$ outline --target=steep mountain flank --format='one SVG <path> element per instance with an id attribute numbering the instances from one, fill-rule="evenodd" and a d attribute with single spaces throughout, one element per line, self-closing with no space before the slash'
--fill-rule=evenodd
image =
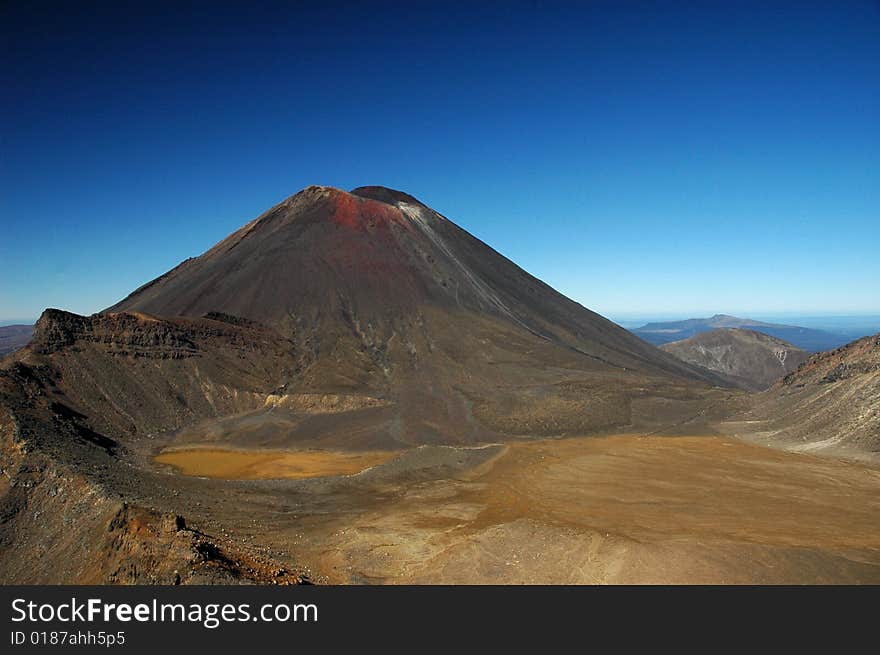
<path id="1" fill-rule="evenodd" d="M 645 346 L 621 328 L 559 294 L 439 214 L 405 194 L 380 187 L 363 187 L 350 193 L 328 187 L 309 187 L 273 208 L 206 252 L 142 287 L 108 311 L 138 311 L 167 316 L 201 316 L 216 310 L 281 327 L 304 341 L 317 334 L 328 334 L 323 343 L 344 335 L 375 351 L 386 351 L 393 336 L 418 359 L 428 359 L 418 344 L 429 350 L 433 329 L 437 317 L 425 313 L 442 311 L 467 334 L 473 313 L 594 359 L 597 367 L 625 367 L 692 378 L 695 372 Z"/>
<path id="2" fill-rule="evenodd" d="M 880 448 L 880 334 L 860 339 L 833 351 L 812 356 L 807 362 L 775 384 L 771 389 L 754 397 L 753 406 L 736 421 L 728 423 L 726 429 L 733 434 L 748 436 L 765 443 L 807 452 L 824 452 L 854 457 L 877 459 Z"/>

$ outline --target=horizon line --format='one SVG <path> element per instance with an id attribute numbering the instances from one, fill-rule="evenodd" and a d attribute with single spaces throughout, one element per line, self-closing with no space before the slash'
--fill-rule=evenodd
<path id="1" fill-rule="evenodd" d="M 677 318 L 681 320 L 705 318 L 721 315 L 743 318 L 766 317 L 775 316 L 780 317 L 789 316 L 795 318 L 843 318 L 847 317 L 862 318 L 880 318 L 880 309 L 872 310 L 751 310 L 716 311 L 711 310 L 684 312 L 678 312 L 667 310 L 630 310 L 602 312 L 588 307 L 586 308 L 612 321 L 631 319 L 672 319 Z M 32 325 L 36 323 L 40 316 L 30 318 L 20 317 L 0 318 L 0 327 L 8 327 L 14 325 Z M 85 316 L 90 316 L 101 312 L 81 313 L 66 309 L 58 308 L 68 312 Z"/>

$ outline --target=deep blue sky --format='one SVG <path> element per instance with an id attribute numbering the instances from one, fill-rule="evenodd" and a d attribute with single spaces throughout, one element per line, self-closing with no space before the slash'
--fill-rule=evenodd
<path id="1" fill-rule="evenodd" d="M 197 255 L 266 208 L 313 182 L 346 188 L 378 183 L 411 192 L 555 287 L 591 308 L 612 316 L 880 312 L 880 5 L 876 2 L 580 3 L 440 3 L 433 9 L 357 4 L 292 8 L 218 9 L 217 3 L 176 9 L 86 8 L 33 1 L 3 4 L 0 170 L 0 320 L 34 318 L 48 305 L 86 314 L 104 308 L 187 257 Z"/>

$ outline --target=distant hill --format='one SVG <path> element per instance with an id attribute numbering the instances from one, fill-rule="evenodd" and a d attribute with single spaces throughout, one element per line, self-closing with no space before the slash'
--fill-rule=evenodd
<path id="1" fill-rule="evenodd" d="M 10 325 L 0 327 L 0 357 L 19 349 L 25 345 L 31 340 L 34 327 L 33 325 Z"/>
<path id="2" fill-rule="evenodd" d="M 760 332 L 739 328 L 721 328 L 698 334 L 690 338 L 661 345 L 661 349 L 672 354 L 689 363 L 701 366 L 728 376 L 745 389 L 756 391 L 767 389 L 778 379 L 795 370 L 810 357 L 808 353 L 784 341 Z"/>
<path id="3" fill-rule="evenodd" d="M 809 352 L 819 352 L 834 349 L 846 344 L 849 340 L 846 336 L 820 330 L 788 325 L 768 323 L 746 318 L 741 318 L 722 314 L 718 314 L 709 318 L 696 318 L 679 321 L 650 323 L 630 331 L 652 344 L 660 345 L 689 338 L 701 333 L 720 328 L 742 328 L 762 333 L 783 340 L 796 347 Z"/>

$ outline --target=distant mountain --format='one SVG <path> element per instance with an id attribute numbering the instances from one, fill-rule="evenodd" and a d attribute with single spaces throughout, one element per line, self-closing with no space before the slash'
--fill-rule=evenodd
<path id="1" fill-rule="evenodd" d="M 727 422 L 726 432 L 772 445 L 805 452 L 823 452 L 855 457 L 876 458 L 880 448 L 880 334 L 862 338 L 834 351 L 814 355 L 794 372 L 790 373 L 766 392 L 754 395 L 752 407 L 735 420 Z"/>
<path id="2" fill-rule="evenodd" d="M 789 325 L 768 323 L 746 318 L 741 318 L 722 314 L 718 314 L 709 318 L 696 318 L 679 321 L 650 323 L 630 331 L 652 344 L 660 345 L 689 338 L 701 333 L 720 328 L 741 328 L 755 331 L 780 339 L 808 352 L 819 352 L 834 349 L 846 344 L 850 340 L 845 336 L 821 330 Z"/>
<path id="3" fill-rule="evenodd" d="M 689 363 L 701 366 L 728 376 L 745 389 L 757 391 L 767 389 L 778 379 L 795 370 L 810 357 L 808 353 L 784 341 L 760 332 L 739 328 L 721 328 L 698 334 L 690 338 L 661 345 L 661 349 L 672 354 Z"/>
<path id="4" fill-rule="evenodd" d="M 19 325 L 0 326 L 0 357 L 19 349 L 25 345 L 31 340 L 34 327 L 33 325 Z"/>

